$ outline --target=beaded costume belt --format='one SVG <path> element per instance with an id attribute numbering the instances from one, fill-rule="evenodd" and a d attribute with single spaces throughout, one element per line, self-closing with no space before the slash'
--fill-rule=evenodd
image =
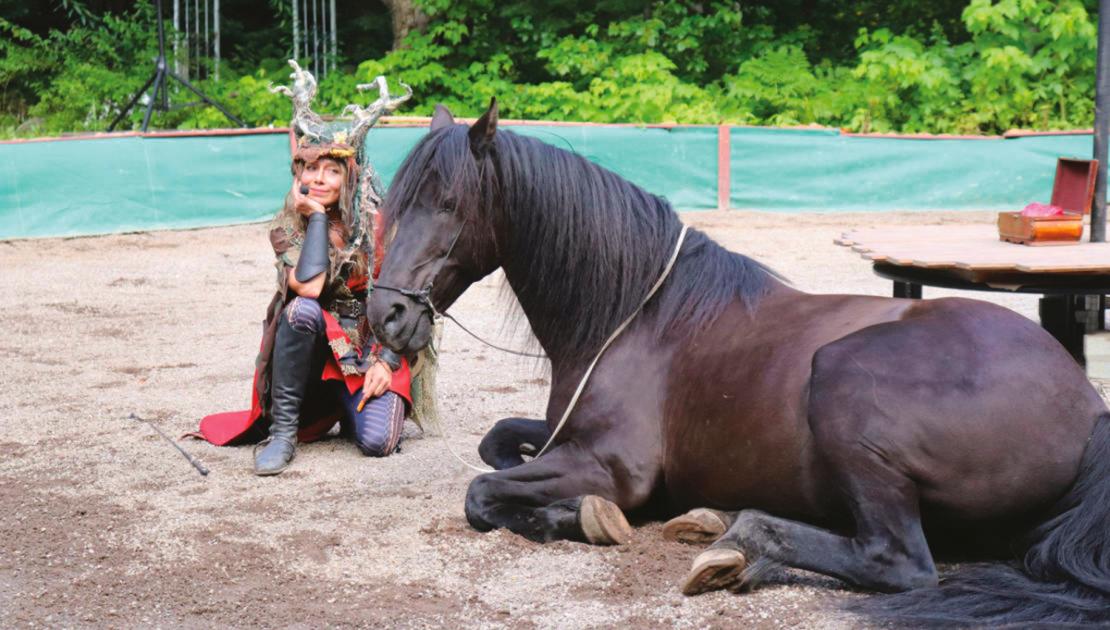
<path id="1" fill-rule="evenodd" d="M 341 316 L 347 318 L 356 319 L 366 314 L 365 304 L 363 300 L 351 299 L 349 300 L 336 300 L 333 306 L 335 312 Z"/>

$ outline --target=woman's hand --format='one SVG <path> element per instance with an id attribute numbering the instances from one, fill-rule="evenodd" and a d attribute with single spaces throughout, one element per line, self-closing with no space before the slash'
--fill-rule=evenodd
<path id="1" fill-rule="evenodd" d="M 362 387 L 363 395 L 358 407 L 360 412 L 369 399 L 382 395 L 388 388 L 392 380 L 392 371 L 384 361 L 378 360 L 366 373 L 363 388 Z"/>
<path id="2" fill-rule="evenodd" d="M 317 201 L 300 192 L 301 182 L 295 178 L 292 188 L 292 192 L 294 203 L 294 209 L 303 216 L 307 217 L 314 213 L 326 214 L 326 210 L 324 206 Z"/>

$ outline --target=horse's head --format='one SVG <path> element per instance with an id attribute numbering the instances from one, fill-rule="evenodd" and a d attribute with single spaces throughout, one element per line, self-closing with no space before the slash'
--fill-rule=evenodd
<path id="1" fill-rule="evenodd" d="M 456 123 L 446 107 L 437 106 L 429 134 L 415 147 L 399 169 L 387 195 L 384 208 L 387 232 L 393 235 L 369 304 L 369 319 L 378 340 L 399 353 L 413 353 L 431 342 L 433 307 L 440 312 L 448 308 L 470 285 L 499 267 L 495 231 L 490 220 L 497 198 L 497 180 L 489 153 L 493 150 L 497 124 L 497 103 L 492 101 L 489 110 L 471 127 Z"/>

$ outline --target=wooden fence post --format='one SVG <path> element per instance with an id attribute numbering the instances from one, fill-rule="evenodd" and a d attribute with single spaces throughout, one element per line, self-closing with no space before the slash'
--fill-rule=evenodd
<path id="1" fill-rule="evenodd" d="M 728 210 L 730 206 L 730 158 L 731 154 L 730 135 L 730 125 L 718 125 L 718 131 L 717 156 L 718 160 L 717 169 L 717 194 L 718 210 Z"/>

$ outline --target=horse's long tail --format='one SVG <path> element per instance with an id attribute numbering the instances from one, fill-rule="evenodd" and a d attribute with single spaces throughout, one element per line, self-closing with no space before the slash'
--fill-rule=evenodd
<path id="1" fill-rule="evenodd" d="M 942 579 L 938 586 L 893 595 L 865 598 L 853 610 L 902 624 L 916 625 L 987 625 L 1110 626 L 1110 414 L 1103 414 L 1097 421 L 1081 461 L 1078 476 L 1066 495 L 1057 503 L 1050 519 L 1033 529 L 1021 569 L 1004 564 L 970 566 Z"/>

